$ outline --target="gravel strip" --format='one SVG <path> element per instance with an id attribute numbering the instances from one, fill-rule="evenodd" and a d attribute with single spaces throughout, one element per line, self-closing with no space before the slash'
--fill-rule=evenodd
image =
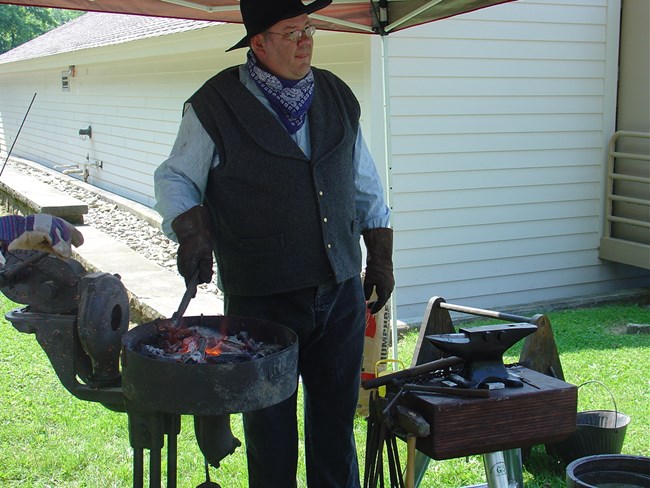
<path id="1" fill-rule="evenodd" d="M 169 271 L 178 275 L 176 264 L 176 257 L 178 244 L 166 237 L 159 228 L 152 226 L 149 222 L 119 205 L 105 199 L 98 193 L 92 191 L 75 183 L 74 179 L 66 175 L 59 176 L 55 171 L 40 170 L 30 165 L 11 159 L 7 164 L 15 170 L 39 180 L 64 193 L 88 204 L 88 213 L 84 215 L 84 224 L 99 229 L 120 242 L 125 244 L 142 256 L 156 263 Z M 214 283 L 199 285 L 204 289 L 218 294 L 215 271 Z"/>

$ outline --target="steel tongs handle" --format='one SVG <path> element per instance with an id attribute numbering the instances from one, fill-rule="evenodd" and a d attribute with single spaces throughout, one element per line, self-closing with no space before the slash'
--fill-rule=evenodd
<path id="1" fill-rule="evenodd" d="M 172 316 L 171 322 L 173 327 L 180 327 L 180 322 L 192 298 L 196 296 L 197 289 L 199 277 L 199 270 L 198 267 L 187 284 L 186 290 L 183 296 L 178 309 Z"/>
<path id="2" fill-rule="evenodd" d="M 20 262 L 9 267 L 6 267 L 0 270 L 0 287 L 2 287 L 15 284 L 21 275 L 21 272 L 30 266 L 38 262 L 49 255 L 47 252 L 37 251 L 35 253 L 30 255 L 25 259 L 18 258 Z"/>

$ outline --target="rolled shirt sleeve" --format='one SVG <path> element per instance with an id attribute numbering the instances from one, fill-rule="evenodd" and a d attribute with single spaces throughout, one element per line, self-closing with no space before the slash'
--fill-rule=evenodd
<path id="1" fill-rule="evenodd" d="M 368 149 L 362 134 L 361 128 L 359 128 L 355 145 L 354 156 L 354 161 L 356 172 L 356 178 L 355 182 L 356 192 L 356 200 L 357 212 L 360 224 L 362 230 L 381 227 L 389 227 L 390 215 L 390 211 L 385 200 L 382 184 L 377 171 L 375 163 Z"/>

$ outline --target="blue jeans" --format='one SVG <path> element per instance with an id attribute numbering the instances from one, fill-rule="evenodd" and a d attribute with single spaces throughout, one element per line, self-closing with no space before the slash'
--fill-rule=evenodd
<path id="1" fill-rule="evenodd" d="M 358 398 L 365 328 L 365 303 L 360 278 L 356 277 L 342 283 L 327 285 L 275 295 L 258 297 L 225 296 L 225 314 L 258 318 L 277 322 L 295 331 L 299 340 L 299 373 L 302 379 L 304 398 L 304 435 L 307 481 L 309 488 L 360 488 L 359 473 L 353 427 Z M 294 488 L 296 484 L 298 453 L 297 394 L 280 403 L 279 405 L 243 414 L 250 488 Z"/>

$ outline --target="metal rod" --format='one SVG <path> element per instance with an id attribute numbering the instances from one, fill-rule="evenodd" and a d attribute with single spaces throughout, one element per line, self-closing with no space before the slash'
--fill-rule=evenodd
<path id="1" fill-rule="evenodd" d="M 503 453 L 501 450 L 497 452 L 487 453 L 483 454 L 484 467 L 486 475 L 488 488 L 508 488 L 508 480 Z"/>
<path id="2" fill-rule="evenodd" d="M 463 362 L 463 359 L 451 355 L 450 357 L 444 358 L 416 366 L 415 367 L 391 373 L 371 379 L 362 382 L 362 387 L 366 390 L 389 384 L 394 380 L 398 380 L 417 376 L 439 370 L 445 369 Z"/>
<path id="3" fill-rule="evenodd" d="M 138 449 L 134 448 L 133 453 L 133 488 L 143 488 L 144 478 L 143 474 L 144 470 L 143 449 Z"/>
<path id="4" fill-rule="evenodd" d="M 398 482 L 397 478 L 397 474 L 396 461 L 394 455 L 392 441 L 393 437 L 392 433 L 387 436 L 385 443 L 387 458 L 388 460 L 389 476 L 391 487 L 401 488 Z"/>
<path id="5" fill-rule="evenodd" d="M 210 13 L 227 12 L 239 12 L 239 8 L 236 4 L 232 5 L 224 6 L 207 6 L 196 2 L 184 0 L 161 0 L 164 2 L 184 7 L 198 10 Z"/>
<path id="6" fill-rule="evenodd" d="M 385 32 L 389 33 L 404 23 L 438 4 L 443 0 L 431 0 L 424 5 L 415 10 L 407 15 L 393 22 L 389 25 L 385 27 Z"/>
<path id="7" fill-rule="evenodd" d="M 416 446 L 417 438 L 412 435 L 407 435 L 407 460 L 406 469 L 405 484 L 406 488 L 415 488 L 415 464 Z"/>
<path id="8" fill-rule="evenodd" d="M 371 416 L 367 420 L 367 436 L 365 452 L 365 456 L 364 479 L 363 488 L 369 488 L 369 483 L 373 476 L 375 463 L 374 462 L 376 454 L 376 450 L 377 422 L 375 422 Z"/>
<path id="9" fill-rule="evenodd" d="M 150 471 L 149 476 L 150 484 L 150 488 L 161 488 L 161 449 L 157 448 L 158 449 L 150 449 L 150 462 L 149 469 Z"/>
<path id="10" fill-rule="evenodd" d="M 399 488 L 405 488 L 397 445 L 397 440 L 395 434 L 391 433 L 387 439 L 386 445 L 388 456 L 391 481 L 391 486 L 395 486 Z"/>
<path id="11" fill-rule="evenodd" d="M 17 141 L 24 124 L 29 113 L 31 109 L 33 103 L 37 95 L 35 92 L 31 101 L 19 128 L 15 138 L 8 152 L 7 156 L 1 169 L 0 170 L 0 177 L 3 171 Z"/>
<path id="12" fill-rule="evenodd" d="M 345 20 L 319 14 L 311 14 L 309 18 L 337 25 L 344 27 L 349 27 L 361 31 L 370 33 L 374 32 L 371 26 L 367 26 L 356 22 L 345 21 Z"/>
<path id="13" fill-rule="evenodd" d="M 14 277 L 20 274 L 24 269 L 46 257 L 48 253 L 39 251 L 29 256 L 20 263 L 4 269 L 0 273 L 0 286 L 6 286 L 13 283 Z M 21 258 L 13 254 L 20 262 Z"/>
<path id="14" fill-rule="evenodd" d="M 177 484 L 177 434 L 173 432 L 168 435 L 167 460 L 167 488 L 176 488 Z"/>
<path id="15" fill-rule="evenodd" d="M 453 396 L 481 398 L 489 398 L 490 394 L 489 390 L 485 389 L 470 389 L 450 387 L 440 387 L 429 385 L 407 384 L 403 387 L 405 392 L 417 394 L 433 394 Z"/>
<path id="16" fill-rule="evenodd" d="M 468 314 L 476 315 L 495 318 L 508 321 L 521 322 L 529 322 L 533 319 L 526 317 L 512 314 L 464 306 L 451 304 L 452 303 L 442 302 L 439 305 L 440 307 L 448 310 L 460 312 Z"/>

